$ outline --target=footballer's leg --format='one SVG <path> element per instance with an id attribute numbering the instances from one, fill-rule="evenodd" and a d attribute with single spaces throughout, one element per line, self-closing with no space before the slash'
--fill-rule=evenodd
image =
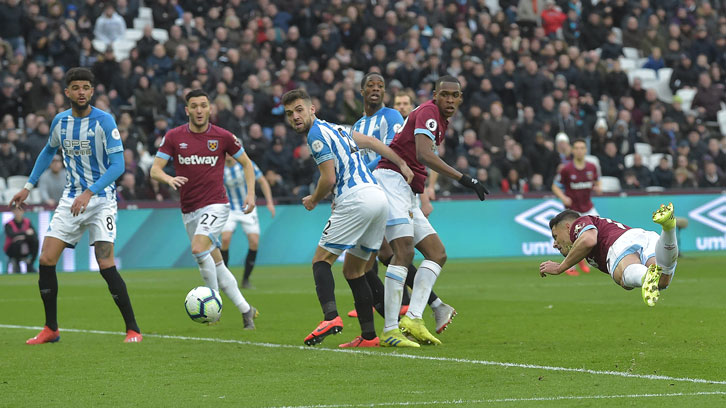
<path id="1" fill-rule="evenodd" d="M 220 249 L 221 255 L 225 264 L 225 265 L 229 265 L 229 248 L 231 243 L 231 239 L 233 234 L 233 230 L 223 230 L 221 237 L 221 245 Z"/>
<path id="2" fill-rule="evenodd" d="M 142 342 L 142 337 L 141 332 L 137 324 L 125 282 L 119 273 L 115 265 L 114 254 L 114 246 L 113 242 L 97 241 L 93 244 L 95 254 L 99 267 L 101 275 L 106 282 L 110 293 L 121 313 L 125 323 L 127 335 L 124 342 Z"/>
<path id="3" fill-rule="evenodd" d="M 242 287 L 246 289 L 251 289 L 253 288 L 250 282 L 250 277 L 252 272 L 255 265 L 259 242 L 259 233 L 247 233 L 248 245 L 248 250 L 246 258 L 242 283 Z"/>
<path id="4" fill-rule="evenodd" d="M 649 306 L 654 306 L 659 298 L 658 282 L 661 274 L 661 268 L 654 263 L 649 266 L 641 264 L 640 256 L 636 253 L 632 253 L 624 256 L 613 273 L 613 279 L 624 288 L 629 290 L 633 288 L 640 287 L 643 300 Z"/>
<path id="5" fill-rule="evenodd" d="M 361 255 L 367 255 L 371 258 L 375 258 L 375 254 L 365 253 L 356 253 L 351 249 L 346 254 L 343 267 L 343 273 L 351 289 L 354 299 L 355 308 L 358 312 L 358 319 L 361 329 L 361 335 L 356 337 L 353 341 L 339 345 L 344 348 L 351 347 L 377 347 L 379 343 L 374 324 L 373 307 L 373 295 L 371 289 L 365 276 L 365 272 L 368 260 L 358 256 Z"/>
<path id="6" fill-rule="evenodd" d="M 210 253 L 215 249 L 209 236 L 200 234 L 196 234 L 192 237 L 191 246 L 192 253 L 198 265 L 202 278 L 204 281 L 206 286 L 215 290 L 219 290 L 217 277 L 215 263 Z"/>
<path id="7" fill-rule="evenodd" d="M 655 258 L 657 265 L 662 268 L 662 274 L 659 284 L 659 289 L 664 289 L 668 287 L 673 277 L 676 268 L 678 255 L 678 246 L 676 232 L 676 219 L 674 215 L 673 203 L 667 205 L 661 205 L 659 209 L 653 213 L 653 221 L 662 226 L 662 231 L 655 245 Z"/>
<path id="8" fill-rule="evenodd" d="M 56 272 L 56 265 L 67 244 L 56 237 L 46 236 L 43 241 L 41 253 L 39 261 L 39 278 L 38 282 L 40 294 L 44 305 L 45 321 L 44 327 L 39 334 L 34 337 L 27 340 L 25 344 L 40 344 L 50 342 L 57 342 L 60 338 L 57 319 L 57 304 L 58 284 Z"/>
<path id="9" fill-rule="evenodd" d="M 334 280 L 331 269 L 332 265 L 337 259 L 339 255 L 329 251 L 320 246 L 318 246 L 314 255 L 312 264 L 317 296 L 324 315 L 324 320 L 320 322 L 316 328 L 303 340 L 305 344 L 311 346 L 322 342 L 325 337 L 332 334 L 336 334 L 342 331 L 343 327 L 343 322 L 338 314 L 334 292 L 335 286 Z"/>
<path id="10" fill-rule="evenodd" d="M 393 250 L 394 256 L 386 271 L 384 284 L 385 290 L 385 299 L 384 303 L 385 315 L 384 333 L 399 328 L 398 321 L 401 306 L 402 294 L 404 289 L 406 276 L 408 272 L 406 265 L 410 264 L 414 254 L 412 233 L 411 236 L 402 236 L 391 240 L 390 244 Z M 401 224 L 410 226 L 410 224 Z"/>
<path id="11" fill-rule="evenodd" d="M 229 298 L 242 315 L 245 330 L 255 330 L 254 320 L 258 315 L 257 309 L 251 306 L 247 301 L 238 288 L 236 279 L 225 264 L 222 258 L 221 252 L 218 248 L 214 248 L 211 253 L 211 257 L 215 266 L 215 272 L 218 286 Z"/>
<path id="12" fill-rule="evenodd" d="M 440 340 L 430 334 L 423 323 L 422 314 L 432 288 L 441 271 L 442 266 L 446 261 L 446 254 L 445 249 L 436 233 L 428 235 L 419 242 L 417 246 L 426 259 L 420 264 L 414 282 L 409 310 L 401 320 L 400 324 L 402 332 L 411 334 L 420 341 L 431 344 L 440 344 Z"/>

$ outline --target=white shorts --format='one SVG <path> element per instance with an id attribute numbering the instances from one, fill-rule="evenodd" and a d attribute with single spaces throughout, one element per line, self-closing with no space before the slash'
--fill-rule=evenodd
<path id="1" fill-rule="evenodd" d="M 658 233 L 637 228 L 634 228 L 627 231 L 616 240 L 608 250 L 607 259 L 607 270 L 612 277 L 614 271 L 620 262 L 626 255 L 633 254 L 638 254 L 640 258 L 641 263 L 645 264 L 647 260 L 655 256 L 656 248 L 656 244 L 660 237 Z"/>
<path id="2" fill-rule="evenodd" d="M 73 247 L 79 242 L 85 231 L 89 230 L 89 243 L 92 245 L 98 241 L 115 243 L 116 231 L 117 201 L 104 197 L 92 196 L 84 212 L 76 216 L 72 215 L 70 209 L 75 198 L 65 197 L 61 198 L 50 223 L 46 236 L 54 237 Z"/>
<path id="3" fill-rule="evenodd" d="M 400 173 L 387 169 L 377 169 L 372 173 L 385 192 L 389 206 L 385 235 L 386 239 L 390 242 L 400 237 L 413 237 L 414 246 L 427 236 L 437 233 L 423 214 L 417 197 Z"/>
<path id="4" fill-rule="evenodd" d="M 599 216 L 599 212 L 595 209 L 594 205 L 591 209 L 585 212 L 580 213 L 581 216 Z"/>
<path id="5" fill-rule="evenodd" d="M 388 209 L 388 204 L 385 194 L 382 189 L 372 184 L 353 191 L 342 198 L 340 202 L 336 202 L 330 217 L 327 222 L 318 245 L 331 253 L 339 255 L 345 250 L 350 254 L 365 260 L 369 259 L 371 253 L 379 250 L 383 240 Z"/>
<path id="6" fill-rule="evenodd" d="M 227 221 L 230 211 L 230 204 L 211 204 L 189 213 L 183 213 L 182 217 L 188 237 L 191 241 L 195 235 L 201 235 L 208 236 L 215 247 L 221 247 L 221 243 L 219 239 L 223 227 Z"/>
<path id="7" fill-rule="evenodd" d="M 238 223 L 241 224 L 242 228 L 246 235 L 255 234 L 260 235 L 260 229 L 257 211 L 257 207 L 255 207 L 251 213 L 247 214 L 240 210 L 231 210 L 228 218 L 223 227 L 222 232 L 234 232 Z"/>

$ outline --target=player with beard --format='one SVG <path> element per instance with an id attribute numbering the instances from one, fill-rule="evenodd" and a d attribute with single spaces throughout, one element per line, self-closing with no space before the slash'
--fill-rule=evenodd
<path id="1" fill-rule="evenodd" d="M 142 336 L 137 324 L 125 283 L 115 266 L 114 249 L 117 209 L 115 181 L 125 170 L 121 135 L 112 116 L 89 104 L 94 94 L 94 77 L 91 71 L 85 68 L 72 68 L 65 75 L 65 94 L 71 102 L 71 109 L 57 114 L 51 124 L 49 141 L 39 155 L 26 186 L 11 199 L 10 206 L 21 207 L 43 172 L 48 168 L 58 148 L 61 148 L 67 176 L 67 183 L 43 241 L 39 264 L 39 278 L 38 283 L 45 313 L 45 326 L 38 335 L 26 341 L 30 345 L 57 342 L 60 338 L 57 319 L 57 306 L 58 284 L 55 266 L 66 247 L 75 247 L 85 232 L 89 230 L 89 243 L 93 246 L 100 273 L 107 283 L 110 292 L 125 321 L 126 331 L 125 342 L 142 342 Z"/>
<path id="2" fill-rule="evenodd" d="M 227 130 L 209 123 L 210 113 L 210 103 L 208 95 L 199 88 L 188 92 L 185 97 L 186 103 L 185 110 L 189 118 L 188 123 L 168 131 L 161 143 L 150 172 L 152 178 L 180 191 L 182 217 L 187 234 L 191 242 L 191 251 L 198 264 L 201 275 L 207 287 L 223 291 L 242 314 L 244 329 L 255 330 L 254 320 L 258 314 L 257 309 L 249 304 L 238 288 L 236 279 L 226 266 L 220 251 L 221 244 L 219 237 L 231 211 L 223 180 L 226 154 L 230 155 L 243 166 L 246 183 L 247 195 L 243 202 L 244 213 L 248 214 L 255 209 L 255 174 L 253 165 L 238 139 Z M 167 175 L 163 170 L 169 160 L 173 161 L 176 176 Z"/>

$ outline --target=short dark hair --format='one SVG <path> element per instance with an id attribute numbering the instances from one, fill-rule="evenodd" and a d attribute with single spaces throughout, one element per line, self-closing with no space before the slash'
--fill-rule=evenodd
<path id="1" fill-rule="evenodd" d="M 65 76 L 65 81 L 66 87 L 70 85 L 72 81 L 88 81 L 93 87 L 95 78 L 91 70 L 87 68 L 81 67 L 75 67 L 68 70 Z"/>
<path id="2" fill-rule="evenodd" d="M 581 138 L 577 138 L 572 142 L 572 146 L 574 146 L 574 144 L 580 142 L 580 143 L 584 143 L 587 147 L 587 143 L 585 139 Z"/>
<path id="3" fill-rule="evenodd" d="M 554 227 L 562 222 L 570 220 L 574 220 L 580 217 L 580 214 L 574 210 L 566 209 L 558 214 L 549 221 L 549 225 L 550 229 L 554 228 Z"/>
<path id="4" fill-rule="evenodd" d="M 415 97 L 413 93 L 410 89 L 406 89 L 398 91 L 395 95 L 393 99 L 400 97 L 408 97 L 410 100 L 410 102 L 413 106 L 415 99 Z"/>
<path id="5" fill-rule="evenodd" d="M 196 89 L 189 91 L 185 96 L 185 100 L 188 105 L 190 99 L 194 97 L 198 97 L 203 96 L 207 98 L 209 101 L 209 96 L 206 92 L 201 89 Z"/>
<path id="6" fill-rule="evenodd" d="M 436 81 L 435 86 L 435 90 L 439 90 L 441 86 L 441 84 L 446 83 L 454 83 L 458 84 L 461 89 L 461 84 L 459 80 L 455 77 L 450 75 L 446 75 L 441 77 Z"/>
<path id="7" fill-rule="evenodd" d="M 282 96 L 281 103 L 285 106 L 299 99 L 302 99 L 308 102 L 311 102 L 311 98 L 304 88 L 297 88 L 287 92 Z"/>
<path id="8" fill-rule="evenodd" d="M 374 72 L 369 72 L 364 75 L 361 81 L 360 85 L 361 89 L 364 89 L 366 84 L 371 77 L 378 76 L 383 80 L 385 86 L 385 79 L 382 75 L 381 73 L 373 71 Z"/>

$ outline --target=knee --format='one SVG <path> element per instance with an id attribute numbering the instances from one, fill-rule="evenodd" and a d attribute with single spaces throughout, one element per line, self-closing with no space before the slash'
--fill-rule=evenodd
<path id="1" fill-rule="evenodd" d="M 229 248 L 231 241 L 231 236 L 223 236 L 221 242 L 222 249 L 226 250 Z"/>
<path id="2" fill-rule="evenodd" d="M 45 265 L 49 266 L 54 265 L 56 264 L 56 260 L 52 257 L 45 253 L 41 253 L 40 257 L 39 258 L 39 264 L 41 265 Z"/>
<path id="3" fill-rule="evenodd" d="M 205 245 L 201 244 L 193 244 L 191 247 L 192 254 L 195 255 L 199 255 L 203 253 L 209 249 Z"/>
<path id="4" fill-rule="evenodd" d="M 248 241 L 249 249 L 255 251 L 258 249 L 259 241 L 259 236 L 254 235 L 250 237 L 249 236 Z"/>
<path id="5" fill-rule="evenodd" d="M 443 266 L 446 262 L 447 260 L 447 256 L 446 252 L 442 247 L 441 251 L 436 254 L 432 260 L 432 261 L 436 262 L 439 266 Z"/>

